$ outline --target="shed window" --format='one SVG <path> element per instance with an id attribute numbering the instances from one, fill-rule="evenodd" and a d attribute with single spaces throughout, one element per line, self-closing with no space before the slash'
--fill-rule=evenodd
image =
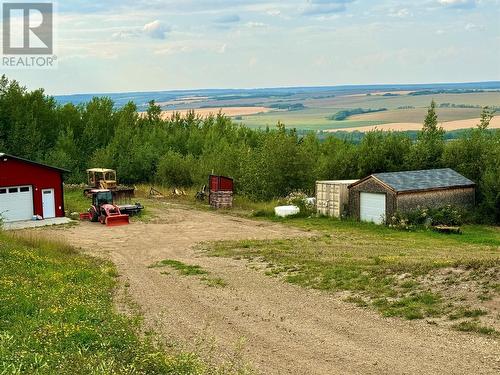
<path id="1" fill-rule="evenodd" d="M 21 187 L 20 190 L 20 192 L 28 192 L 30 191 L 29 187 Z"/>
<path id="2" fill-rule="evenodd" d="M 5 189 L 0 189 L 0 194 L 6 194 L 7 192 L 7 190 Z"/>
<path id="3" fill-rule="evenodd" d="M 9 193 L 18 193 L 18 188 L 9 188 Z"/>

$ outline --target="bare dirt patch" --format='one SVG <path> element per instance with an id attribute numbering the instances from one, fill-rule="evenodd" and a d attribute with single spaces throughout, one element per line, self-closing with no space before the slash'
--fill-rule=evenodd
<path id="1" fill-rule="evenodd" d="M 198 115 L 204 117 L 211 115 L 216 115 L 220 112 L 224 114 L 229 117 L 242 116 L 252 115 L 260 113 L 266 113 L 271 111 L 271 109 L 266 107 L 251 107 L 218 107 L 206 108 L 194 109 L 190 110 L 186 109 L 171 111 L 162 111 L 162 119 L 167 119 L 171 117 L 174 113 L 179 113 L 184 117 L 190 111 L 194 111 Z"/>
<path id="2" fill-rule="evenodd" d="M 153 223 L 135 223 L 125 227 L 108 228 L 98 224 L 86 223 L 70 228 L 44 230 L 48 235 L 62 237 L 91 254 L 111 259 L 117 266 L 123 284 L 127 285 L 129 296 L 140 308 L 144 315 L 146 327 L 151 328 L 168 340 L 190 346 L 194 341 L 215 339 L 220 357 L 229 356 L 234 348 L 242 344 L 242 356 L 263 374 L 400 374 L 404 373 L 437 374 L 496 374 L 500 369 L 500 348 L 495 340 L 432 326 L 425 323 L 383 318 L 376 313 L 343 302 L 333 294 L 301 288 L 264 275 L 262 271 L 252 269 L 245 260 L 207 257 L 205 253 L 197 249 L 200 243 L 205 241 L 251 239 L 275 239 L 312 235 L 310 233 L 278 225 L 166 205 L 157 213 L 160 219 Z M 222 279 L 226 285 L 219 288 L 211 287 L 198 276 L 184 276 L 178 272 L 149 266 L 165 259 L 175 260 L 187 265 L 198 265 L 212 277 Z"/>

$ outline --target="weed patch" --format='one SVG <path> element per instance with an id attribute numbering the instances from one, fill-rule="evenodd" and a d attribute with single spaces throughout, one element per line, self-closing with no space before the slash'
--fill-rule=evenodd
<path id="1" fill-rule="evenodd" d="M 463 318 L 477 318 L 488 314 L 488 312 L 484 310 L 480 309 L 471 309 L 461 308 L 456 311 L 447 317 L 451 320 L 455 320 Z"/>
<path id="2" fill-rule="evenodd" d="M 227 286 L 228 285 L 227 282 L 223 279 L 219 277 L 212 278 L 208 277 L 205 277 L 201 279 L 207 286 L 217 288 L 223 288 Z"/>
<path id="3" fill-rule="evenodd" d="M 204 275 L 209 273 L 200 266 L 196 265 L 189 265 L 182 262 L 176 260 L 166 259 L 153 264 L 148 268 L 159 268 L 163 267 L 168 266 L 178 271 L 182 275 L 187 276 L 200 275 Z"/>
<path id="4" fill-rule="evenodd" d="M 480 325 L 478 322 L 472 321 L 464 321 L 457 324 L 453 325 L 453 329 L 464 332 L 473 332 L 485 335 L 498 337 L 500 336 L 500 332 L 499 332 L 492 328 Z"/>

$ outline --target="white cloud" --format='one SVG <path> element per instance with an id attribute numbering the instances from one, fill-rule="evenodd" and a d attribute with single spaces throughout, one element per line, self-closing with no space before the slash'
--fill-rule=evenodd
<path id="1" fill-rule="evenodd" d="M 158 20 L 155 20 L 155 21 L 145 24 L 143 28 L 143 32 L 147 35 L 154 39 L 164 39 L 166 38 L 166 34 L 170 31 L 170 28 Z"/>
<path id="2" fill-rule="evenodd" d="M 466 31 L 470 31 L 482 29 L 482 27 L 477 25 L 473 23 L 467 23 L 464 28 L 465 28 Z"/>
<path id="3" fill-rule="evenodd" d="M 137 37 L 141 34 L 136 30 L 121 30 L 112 34 L 112 38 L 115 39 L 123 40 L 132 38 L 135 37 Z"/>
<path id="4" fill-rule="evenodd" d="M 281 15 L 281 11 L 276 9 L 271 9 L 266 12 L 267 14 L 274 17 L 279 16 Z"/>
<path id="5" fill-rule="evenodd" d="M 255 22 L 251 21 L 251 22 L 246 23 L 246 26 L 250 28 L 262 28 L 266 26 L 267 25 L 262 22 Z"/>
<path id="6" fill-rule="evenodd" d="M 393 17 L 404 18 L 410 16 L 411 16 L 411 12 L 407 9 L 405 8 L 403 8 L 398 10 L 396 9 L 392 9 L 389 14 L 389 16 Z"/>
<path id="7" fill-rule="evenodd" d="M 464 9 L 468 9 L 476 7 L 477 1 L 478 0 L 437 0 L 439 4 L 451 8 Z"/>
<path id="8" fill-rule="evenodd" d="M 354 0 L 308 0 L 308 5 L 303 11 L 303 15 L 312 15 L 310 16 L 324 15 L 342 12 L 346 11 L 346 4 L 351 2 Z"/>
<path id="9" fill-rule="evenodd" d="M 226 15 L 219 17 L 214 21 L 215 23 L 224 24 L 236 23 L 240 21 L 242 19 L 236 14 L 229 14 L 231 15 Z"/>
<path id="10" fill-rule="evenodd" d="M 182 41 L 178 41 L 170 42 L 166 45 L 161 46 L 161 48 L 156 49 L 153 53 L 159 56 L 168 56 L 201 52 L 207 52 L 213 54 L 225 54 L 228 47 L 227 43 L 221 43 L 216 41 L 204 40 L 184 40 Z"/>

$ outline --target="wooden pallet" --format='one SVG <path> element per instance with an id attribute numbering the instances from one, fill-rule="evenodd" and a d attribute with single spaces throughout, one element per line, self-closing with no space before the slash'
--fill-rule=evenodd
<path id="1" fill-rule="evenodd" d="M 451 234 L 462 234 L 461 227 L 447 226 L 434 226 L 433 229 L 434 231 L 442 233 Z"/>
<path id="2" fill-rule="evenodd" d="M 212 207 L 218 209 L 223 209 L 232 208 L 233 206 L 233 192 L 231 191 L 211 191 L 210 193 L 209 202 Z"/>

